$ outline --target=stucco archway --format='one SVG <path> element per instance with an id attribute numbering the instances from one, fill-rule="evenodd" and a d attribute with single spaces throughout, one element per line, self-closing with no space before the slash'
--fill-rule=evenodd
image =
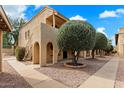
<path id="1" fill-rule="evenodd" d="M 47 51 L 46 56 L 46 60 L 47 64 L 52 64 L 53 62 L 53 46 L 51 42 L 49 42 L 46 47 Z"/>
<path id="2" fill-rule="evenodd" d="M 40 54 L 39 56 L 40 50 L 39 43 L 37 41 L 34 45 L 34 53 L 33 54 L 34 58 L 34 62 L 32 63 L 36 64 L 39 64 L 39 58 Z"/>

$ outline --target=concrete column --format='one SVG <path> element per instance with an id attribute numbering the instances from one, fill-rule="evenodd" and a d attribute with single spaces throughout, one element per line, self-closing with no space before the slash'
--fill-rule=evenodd
<path id="1" fill-rule="evenodd" d="M 80 52 L 79 56 L 82 57 L 83 57 L 84 53 L 84 51 L 80 51 Z"/>
<path id="2" fill-rule="evenodd" d="M 2 72 L 2 31 L 0 29 L 0 72 Z"/>
<path id="3" fill-rule="evenodd" d="M 84 58 L 86 58 L 86 51 L 82 51 L 84 52 L 84 56 L 83 54 Z"/>
<path id="4" fill-rule="evenodd" d="M 99 52 L 101 57 L 102 55 L 102 50 L 98 50 L 101 52 Z"/>
<path id="5" fill-rule="evenodd" d="M 90 57 L 92 57 L 92 50 L 90 50 Z"/>
<path id="6" fill-rule="evenodd" d="M 100 55 L 100 49 L 98 49 L 98 55 Z"/>
<path id="7" fill-rule="evenodd" d="M 55 15 L 53 13 L 53 28 L 55 28 Z"/>
<path id="8" fill-rule="evenodd" d="M 96 49 L 94 52 L 94 57 L 96 54 Z"/>
<path id="9" fill-rule="evenodd" d="M 33 44 L 32 48 L 31 52 L 32 50 L 32 61 L 34 64 L 34 44 Z"/>
<path id="10" fill-rule="evenodd" d="M 53 64 L 56 63 L 57 63 L 58 53 L 58 51 L 55 51 L 54 47 L 53 49 Z"/>
<path id="11" fill-rule="evenodd" d="M 43 67 L 41 66 L 46 66 L 46 64 L 47 58 L 46 60 L 47 56 L 46 58 L 47 54 L 47 48 L 45 47 L 47 47 L 45 43 L 41 46 L 41 55 L 40 62 L 41 62 L 40 66 Z"/>
<path id="12" fill-rule="evenodd" d="M 102 52 L 103 56 L 105 56 L 105 51 L 103 49 Z"/>

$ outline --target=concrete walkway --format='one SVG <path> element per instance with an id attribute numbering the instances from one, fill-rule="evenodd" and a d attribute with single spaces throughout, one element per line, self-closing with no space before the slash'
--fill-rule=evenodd
<path id="1" fill-rule="evenodd" d="M 10 65 L 27 81 L 32 87 L 39 88 L 66 88 L 67 86 L 55 80 L 54 80 L 51 78 L 39 72 L 34 69 L 35 68 L 39 67 L 39 65 L 26 65 L 20 62 L 16 61 L 15 57 L 9 57 L 11 58 L 7 58 L 3 60 L 7 60 Z M 99 70 L 94 74 L 90 77 L 84 82 L 78 87 L 80 88 L 113 88 L 115 84 L 116 75 L 118 67 L 119 59 L 119 58 L 115 56 Z"/>
<path id="2" fill-rule="evenodd" d="M 7 60 L 10 65 L 25 79 L 32 87 L 37 88 L 65 88 L 67 87 L 63 84 L 57 81 L 52 79 L 53 78 L 48 77 L 45 75 L 33 69 L 40 66 L 38 65 L 24 65 L 23 63 L 16 61 L 15 57 L 10 57 L 12 58 L 7 58 L 3 60 Z"/>
<path id="3" fill-rule="evenodd" d="M 93 75 L 87 79 L 84 83 L 80 85 L 80 88 L 85 88 L 83 87 L 88 88 L 114 88 L 116 76 L 117 70 L 118 68 L 119 58 L 115 56 L 116 57 L 114 57 L 107 63 L 99 70 Z"/>

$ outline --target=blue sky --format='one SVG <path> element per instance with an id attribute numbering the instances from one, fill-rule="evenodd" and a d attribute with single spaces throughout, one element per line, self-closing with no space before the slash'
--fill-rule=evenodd
<path id="1" fill-rule="evenodd" d="M 92 24 L 96 29 L 98 31 L 103 33 L 109 38 L 113 40 L 113 46 L 114 44 L 114 37 L 115 33 L 117 33 L 119 28 L 122 27 L 124 27 L 124 6 L 120 6 L 120 5 L 117 6 L 113 5 L 109 6 L 103 5 L 105 6 L 95 5 L 79 5 L 81 6 L 77 5 L 51 5 L 53 6 L 49 6 L 65 16 L 70 19 L 76 19 L 85 20 Z M 13 15 L 14 17 L 14 11 L 12 15 L 11 11 L 12 12 L 11 8 L 14 9 L 16 8 L 16 13 L 17 16 L 20 16 L 26 19 L 27 20 L 29 20 L 41 10 L 44 6 L 36 5 L 37 6 L 33 5 L 31 6 L 5 6 L 5 9 L 10 16 Z M 15 7 L 19 7 L 17 8 Z"/>

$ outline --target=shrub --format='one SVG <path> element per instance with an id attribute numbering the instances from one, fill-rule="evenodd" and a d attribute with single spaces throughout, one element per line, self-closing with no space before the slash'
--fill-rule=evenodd
<path id="1" fill-rule="evenodd" d="M 25 53 L 25 48 L 23 47 L 17 47 L 15 51 L 16 58 L 18 61 L 22 61 L 24 57 Z"/>

